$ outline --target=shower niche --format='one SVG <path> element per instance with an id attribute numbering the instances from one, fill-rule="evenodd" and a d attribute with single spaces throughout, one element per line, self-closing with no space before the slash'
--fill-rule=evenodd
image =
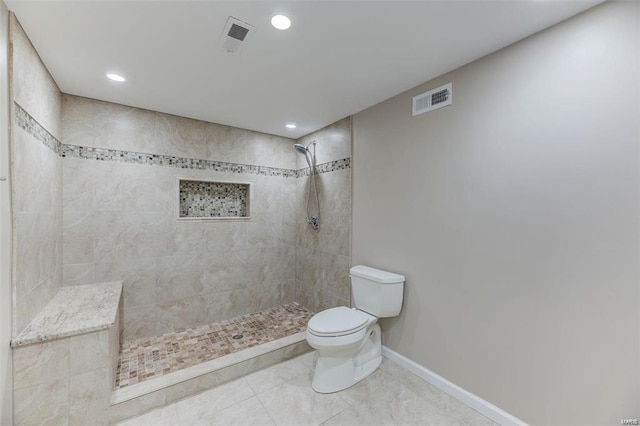
<path id="1" fill-rule="evenodd" d="M 250 183 L 246 182 L 211 180 L 207 180 L 188 178 L 177 178 L 178 203 L 177 214 L 177 221 L 197 221 L 250 220 Z"/>

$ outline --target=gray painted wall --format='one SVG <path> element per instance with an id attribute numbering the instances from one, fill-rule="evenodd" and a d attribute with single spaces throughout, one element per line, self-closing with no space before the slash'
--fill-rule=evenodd
<path id="1" fill-rule="evenodd" d="M 554 27 L 354 115 L 353 264 L 367 264 L 407 275 L 404 309 L 399 317 L 382 321 L 385 345 L 514 415 L 532 424 L 619 424 L 621 418 L 640 418 L 639 279 L 638 272 L 639 230 L 639 24 L 640 4 L 633 2 L 608 2 Z M 453 105 L 414 118 L 411 114 L 411 97 L 447 82 L 453 82 Z"/>

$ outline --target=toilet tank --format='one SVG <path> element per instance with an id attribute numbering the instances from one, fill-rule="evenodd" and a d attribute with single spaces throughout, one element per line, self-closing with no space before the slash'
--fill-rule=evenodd
<path id="1" fill-rule="evenodd" d="M 361 265 L 351 267 L 350 274 L 354 307 L 377 317 L 391 317 L 399 315 L 402 305 L 405 276 Z"/>

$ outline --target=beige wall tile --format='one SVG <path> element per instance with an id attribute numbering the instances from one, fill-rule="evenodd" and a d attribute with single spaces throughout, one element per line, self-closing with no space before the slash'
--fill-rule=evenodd
<path id="1" fill-rule="evenodd" d="M 155 114 L 150 111 L 68 95 L 64 94 L 62 98 L 62 117 L 63 139 L 65 144 L 142 152 L 152 152 L 153 142 L 153 133 L 155 121 Z"/>
<path id="2" fill-rule="evenodd" d="M 15 390 L 14 393 L 14 421 L 16 426 L 55 425 L 67 425 L 69 421 L 69 379 L 66 377 L 61 379 L 55 380 L 32 386 Z"/>
<path id="3" fill-rule="evenodd" d="M 95 272 L 94 263 L 84 263 L 80 264 L 68 264 L 63 266 L 63 285 L 81 285 L 94 283 L 98 282 L 95 277 Z"/>
<path id="4" fill-rule="evenodd" d="M 65 94 L 62 101 L 64 139 L 66 144 L 87 146 L 202 159 L 285 168 L 295 168 L 295 155 L 292 147 L 294 142 L 290 139 L 162 113 L 139 109 Z"/>
<path id="5" fill-rule="evenodd" d="M 57 278 L 57 273 L 52 276 L 47 278 L 30 291 L 22 296 L 15 299 L 14 312 L 14 327 L 16 335 L 26 327 L 37 314 L 41 311 L 60 289 L 61 277 Z"/>
<path id="6" fill-rule="evenodd" d="M 76 336 L 69 337 L 69 343 L 70 375 L 76 375 L 95 370 L 109 367 L 111 363 L 109 333 L 108 329 L 102 331 L 94 332 Z"/>
<path id="7" fill-rule="evenodd" d="M 121 336 L 121 340 L 128 341 L 144 337 L 155 336 L 163 333 L 165 329 L 160 327 L 159 309 L 157 304 L 150 304 L 146 305 L 140 305 L 130 309 L 126 308 L 122 310 L 122 315 L 120 319 L 122 332 Z"/>
<path id="8" fill-rule="evenodd" d="M 65 265 L 70 264 L 89 263 L 95 261 L 94 250 L 96 238 L 95 232 L 93 215 L 89 211 L 79 212 L 65 212 L 64 215 L 62 233 L 63 231 L 63 261 Z"/>
<path id="9" fill-rule="evenodd" d="M 14 123 L 12 130 L 12 142 L 13 208 L 15 212 L 39 212 L 46 213 L 51 212 L 58 208 L 62 192 L 60 179 L 62 175 L 62 160 L 56 153 Z"/>
<path id="10" fill-rule="evenodd" d="M 111 390 L 112 386 L 110 374 L 110 367 L 85 372 L 81 374 L 73 375 L 69 378 L 69 424 L 81 426 L 88 425 L 109 425 L 109 417 L 108 417 L 111 395 Z"/>
<path id="11" fill-rule="evenodd" d="M 156 288 L 157 293 L 156 298 L 157 302 L 161 304 L 199 295 L 203 293 L 207 284 L 206 279 L 206 271 L 200 268 L 200 264 L 198 256 L 173 256 L 167 257 L 157 258 L 155 268 L 157 273 Z"/>
<path id="12" fill-rule="evenodd" d="M 36 51 L 14 15 L 12 14 L 10 20 L 10 33 L 12 77 L 13 81 L 11 82 L 13 99 L 25 109 L 52 134 L 59 140 L 61 139 L 61 94 L 55 82 L 42 62 Z"/>
<path id="13" fill-rule="evenodd" d="M 192 296 L 158 304 L 158 321 L 160 329 L 160 334 L 195 327 L 204 324 L 205 313 L 202 300 L 200 296 Z"/>
<path id="14" fill-rule="evenodd" d="M 13 332 L 16 336 L 48 302 L 62 284 L 61 258 L 62 254 L 62 159 L 41 142 L 16 125 L 15 120 L 12 124 L 11 158 L 12 162 L 12 197 L 14 249 L 13 259 L 14 265 L 13 286 L 14 296 L 13 317 Z M 10 16 L 11 69 L 13 99 L 55 137 L 60 138 L 60 93 L 14 15 Z"/>
<path id="15" fill-rule="evenodd" d="M 14 389 L 20 389 L 69 377 L 69 338 L 59 340 L 14 348 L 13 353 Z"/>
<path id="16" fill-rule="evenodd" d="M 16 294 L 18 298 L 30 291 L 45 280 L 52 278 L 60 264 L 61 248 L 60 242 L 59 217 L 54 213 L 16 213 L 14 217 L 15 237 L 15 261 L 17 265 L 15 273 Z"/>
<path id="17" fill-rule="evenodd" d="M 202 304 L 204 311 L 204 323 L 210 323 L 217 322 L 253 312 L 249 306 L 249 290 L 245 288 L 243 289 L 232 290 L 202 294 Z"/>
<path id="18" fill-rule="evenodd" d="M 158 262 L 156 258 L 149 258 L 135 259 L 135 258 L 121 261 L 103 262 L 95 263 L 95 274 L 96 282 L 119 280 L 123 280 L 123 299 L 124 309 L 137 306 L 155 304 L 157 300 L 157 290 L 156 285 L 158 274 L 156 267 Z"/>
<path id="19" fill-rule="evenodd" d="M 63 185 L 63 205 L 64 213 L 73 212 L 90 211 L 94 209 L 94 171 L 102 166 L 95 163 L 97 162 L 65 157 L 63 161 L 63 169 L 62 173 Z"/>

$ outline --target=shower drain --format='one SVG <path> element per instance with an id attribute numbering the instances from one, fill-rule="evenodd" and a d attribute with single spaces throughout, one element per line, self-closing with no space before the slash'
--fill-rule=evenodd
<path id="1" fill-rule="evenodd" d="M 236 333 L 232 335 L 232 339 L 237 340 L 242 339 L 244 337 L 242 333 Z"/>

